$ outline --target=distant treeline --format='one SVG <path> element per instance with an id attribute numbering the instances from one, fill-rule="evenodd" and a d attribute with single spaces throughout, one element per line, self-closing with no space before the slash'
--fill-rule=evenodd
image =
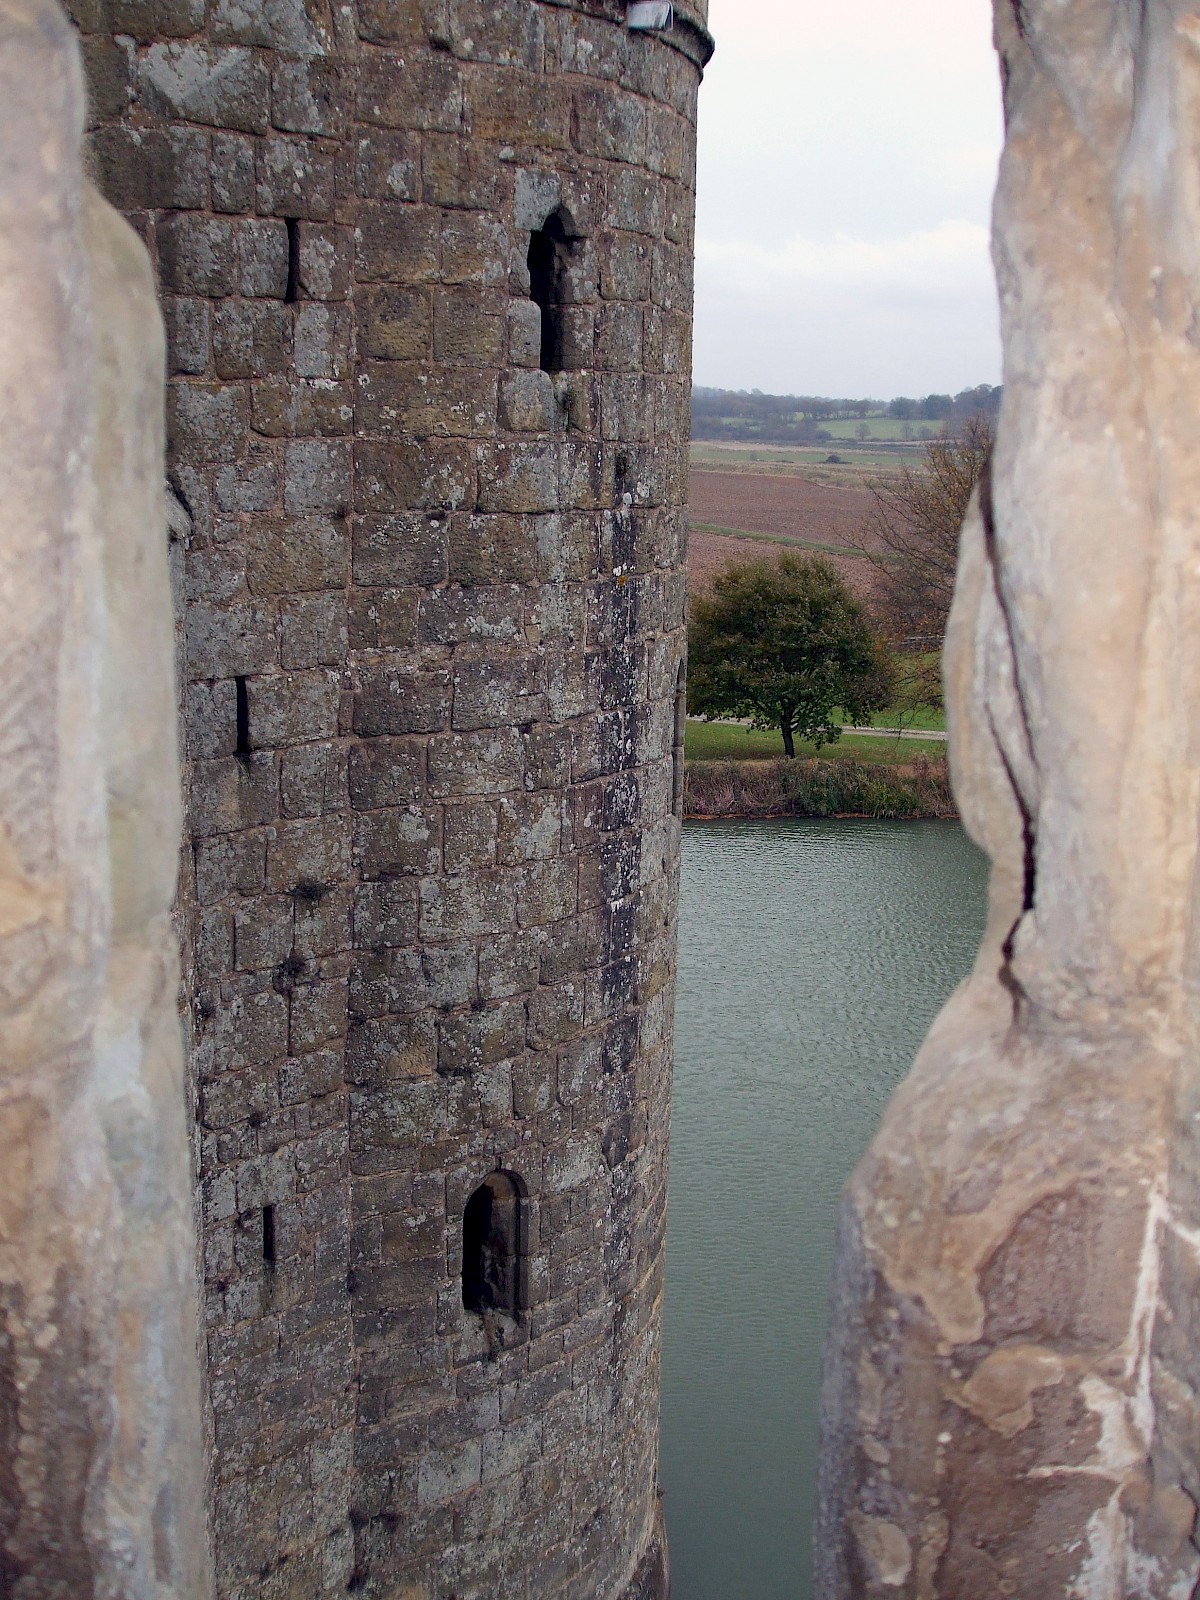
<path id="1" fill-rule="evenodd" d="M 732 391 L 696 386 L 692 395 L 692 438 L 699 440 L 746 440 L 789 444 L 824 443 L 832 437 L 825 423 L 881 418 L 936 424 L 952 432 L 971 416 L 983 412 L 994 418 L 1000 406 L 1001 388 L 982 385 L 954 394 L 932 394 L 922 398 L 898 397 L 889 402 L 808 396 L 774 396 L 755 391 Z"/>

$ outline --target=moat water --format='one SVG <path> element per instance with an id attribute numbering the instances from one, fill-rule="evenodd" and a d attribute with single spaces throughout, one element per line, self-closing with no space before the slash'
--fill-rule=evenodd
<path id="1" fill-rule="evenodd" d="M 985 920 L 986 863 L 957 823 L 796 822 L 692 825 L 685 828 L 668 1239 L 661 1466 L 674 1577 L 673 1600 L 810 1600 L 811 1525 L 815 1501 L 819 1374 L 840 1191 L 940 1006 L 971 966 Z"/>

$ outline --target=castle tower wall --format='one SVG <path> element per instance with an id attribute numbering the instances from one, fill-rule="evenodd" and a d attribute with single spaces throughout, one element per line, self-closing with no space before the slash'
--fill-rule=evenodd
<path id="1" fill-rule="evenodd" d="M 364 0 L 76 0 L 91 89 L 91 151 L 99 183 L 145 238 L 158 274 L 169 339 L 168 462 L 181 625 L 188 834 L 181 900 L 192 1032 L 218 1592 L 230 1600 L 298 1600 L 353 1591 L 408 1600 L 656 1594 L 666 1583 L 656 1512 L 657 1397 L 679 825 L 672 745 L 682 657 L 696 94 L 708 46 L 702 14 L 683 4 L 670 34 L 630 32 L 618 1 Z"/>

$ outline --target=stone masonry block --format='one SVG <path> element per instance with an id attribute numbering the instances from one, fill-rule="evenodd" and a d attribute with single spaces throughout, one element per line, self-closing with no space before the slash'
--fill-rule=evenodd
<path id="1" fill-rule="evenodd" d="M 336 174 L 333 154 L 317 147 L 313 141 L 299 138 L 272 138 L 259 143 L 256 165 L 256 204 L 259 214 L 324 222 L 332 217 L 336 203 Z"/>
<path id="2" fill-rule="evenodd" d="M 483 732 L 434 736 L 430 739 L 427 752 L 428 793 L 440 797 L 493 794 L 500 794 L 523 787 L 524 768 L 522 743 L 516 732 L 511 730 L 490 730 Z"/>
<path id="3" fill-rule="evenodd" d="M 157 227 L 157 246 L 161 284 L 165 291 L 181 294 L 194 294 L 223 298 L 236 292 L 237 280 L 236 235 L 233 224 L 223 220 L 184 213 L 161 219 Z"/>
<path id="4" fill-rule="evenodd" d="M 364 60 L 358 83 L 357 114 L 360 121 L 382 127 L 425 132 L 456 132 L 460 125 L 463 108 L 463 87 L 461 71 L 455 62 L 446 57 L 413 51 L 400 58 L 393 53 L 371 55 Z"/>
<path id="5" fill-rule="evenodd" d="M 354 530 L 353 568 L 354 581 L 360 584 L 386 586 L 401 584 L 434 585 L 445 579 L 447 568 L 448 520 L 445 516 L 428 516 L 412 513 L 387 517 L 363 517 L 357 520 Z"/>
<path id="6" fill-rule="evenodd" d="M 429 289 L 388 285 L 368 289 L 359 296 L 359 344 L 363 355 L 392 361 L 417 360 L 430 356 L 433 336 L 433 310 Z"/>
<path id="7" fill-rule="evenodd" d="M 211 358 L 211 309 L 206 299 L 171 295 L 164 302 L 163 311 L 168 347 L 169 370 L 170 374 L 205 375 Z"/>
<path id="8" fill-rule="evenodd" d="M 323 378 L 312 379 L 276 378 L 255 385 L 252 400 L 252 426 L 256 432 L 268 438 L 291 437 L 336 437 L 350 435 L 354 417 L 354 391 L 350 384 Z"/>
<path id="9" fill-rule="evenodd" d="M 356 823 L 355 852 L 363 876 L 368 879 L 434 873 L 439 870 L 441 859 L 441 814 L 439 810 L 411 805 L 405 808 L 363 814 Z"/>
<path id="10" fill-rule="evenodd" d="M 468 800 L 444 807 L 444 863 L 447 871 L 458 873 L 474 867 L 496 865 L 497 815 L 495 804 L 489 800 Z"/>
<path id="11" fill-rule="evenodd" d="M 354 732 L 362 736 L 435 732 L 449 724 L 451 701 L 451 675 L 445 670 L 419 671 L 375 668 L 363 672 L 353 711 Z"/>
<path id="12" fill-rule="evenodd" d="M 404 284 L 432 283 L 439 278 L 443 214 L 435 208 L 388 202 L 363 202 L 356 232 L 357 255 L 356 268 L 359 281 Z"/>
<path id="13" fill-rule="evenodd" d="M 514 873 L 493 870 L 440 878 L 424 877 L 420 890 L 420 931 L 422 937 L 436 940 L 473 937 L 510 932 L 515 927 L 517 883 Z"/>
<path id="14" fill-rule="evenodd" d="M 238 969 L 244 971 L 272 970 L 292 951 L 294 912 L 291 897 L 275 896 L 260 899 L 236 910 L 234 918 L 235 935 L 235 958 Z"/>
<path id="15" fill-rule="evenodd" d="M 554 384 L 549 374 L 538 370 L 523 370 L 504 375 L 500 387 L 499 418 L 501 428 L 509 432 L 549 434 L 562 424 L 563 417 Z"/>
<path id="16" fill-rule="evenodd" d="M 291 320 L 286 307 L 279 300 L 224 300 L 215 308 L 213 316 L 213 355 L 217 376 L 223 379 L 242 379 L 283 372 L 288 364 L 291 352 Z"/>
<path id="17" fill-rule="evenodd" d="M 438 1026 L 438 1071 L 447 1074 L 471 1073 L 517 1056 L 523 1051 L 527 1029 L 526 1002 L 522 999 L 513 999 L 488 1008 L 457 1016 L 440 1018 Z"/>
<path id="18" fill-rule="evenodd" d="M 536 143 L 539 151 L 567 149 L 570 142 L 571 116 L 571 96 L 566 83 L 536 73 L 507 68 L 481 66 L 467 77 L 464 109 L 467 125 L 476 138 L 522 147 L 531 143 L 530 130 L 536 129 Z"/>
<path id="19" fill-rule="evenodd" d="M 298 289 L 301 296 L 312 300 L 339 301 L 347 298 L 350 291 L 354 245 L 354 237 L 350 228 L 312 221 L 300 221 L 297 228 L 298 252 Z"/>
<path id="20" fill-rule="evenodd" d="M 541 310 L 532 300 L 522 299 L 511 303 L 507 311 L 508 329 L 508 361 L 510 366 L 522 368 L 537 368 L 540 362 L 541 340 Z"/>
<path id="21" fill-rule="evenodd" d="M 194 463 L 220 463 L 233 461 L 244 453 L 249 418 L 246 392 L 239 387 L 191 382 L 173 384 L 167 399 L 167 436 L 169 449 L 185 456 Z"/>
<path id="22" fill-rule="evenodd" d="M 224 213 L 249 213 L 254 206 L 255 140 L 247 136 L 221 131 L 212 134 L 210 179 L 214 211 Z"/>
<path id="23" fill-rule="evenodd" d="M 277 58 L 272 65 L 272 123 L 277 129 L 292 133 L 338 137 L 344 134 L 348 111 L 353 99 L 352 78 L 345 63 L 320 56 L 311 56 L 304 59 Z"/>
<path id="24" fill-rule="evenodd" d="M 415 201 L 419 198 L 419 166 L 420 144 L 416 135 L 379 129 L 359 141 L 356 150 L 356 188 L 360 197 L 367 199 L 388 199 Z"/>
<path id="25" fill-rule="evenodd" d="M 280 823 L 269 836 L 267 858 L 267 887 L 276 891 L 289 891 L 301 885 L 328 885 L 343 882 L 349 877 L 351 858 L 350 825 L 348 817 L 333 817 Z"/>
<path id="26" fill-rule="evenodd" d="M 493 515 L 489 516 L 456 516 L 450 520 L 448 576 L 465 587 L 496 584 L 534 583 L 539 575 L 539 527 L 530 519 L 514 516 Z"/>
<path id="27" fill-rule="evenodd" d="M 420 607 L 420 634 L 423 641 L 432 644 L 453 644 L 489 641 L 501 644 L 517 643 L 523 636 L 524 595 L 516 585 L 488 585 L 477 587 L 452 585 L 423 596 Z"/>
<path id="28" fill-rule="evenodd" d="M 366 811 L 405 805 L 420 800 L 423 790 L 424 768 L 424 746 L 420 740 L 378 737 L 356 744 L 350 751 L 349 777 L 351 802 L 355 810 Z"/>
<path id="29" fill-rule="evenodd" d="M 348 625 L 351 648 L 357 651 L 385 652 L 412 648 L 417 642 L 418 603 L 420 591 L 412 589 L 368 588 L 353 591 L 348 611 Z"/>
<path id="30" fill-rule="evenodd" d="M 112 203 L 127 211 L 159 209 L 204 210 L 209 201 L 209 135 L 197 129 L 146 130 L 138 132 L 117 125 L 98 128 L 90 140 L 99 184 Z"/>
<path id="31" fill-rule="evenodd" d="M 273 667 L 278 658 L 276 631 L 277 621 L 274 605 L 209 606 L 198 603 L 187 610 L 187 675 L 194 681 L 203 678 L 232 678 Z"/>
<path id="32" fill-rule="evenodd" d="M 347 758 L 344 746 L 333 740 L 307 743 L 284 749 L 280 754 L 280 792 L 283 816 L 288 819 L 321 816 L 345 810 L 347 803 Z M 309 897 L 301 902 L 312 916 L 327 901 L 327 895 Z"/>
<path id="33" fill-rule="evenodd" d="M 475 446 L 461 441 L 430 441 L 423 447 L 398 441 L 361 441 L 356 444 L 358 510 L 366 512 L 385 512 L 443 508 L 453 510 L 476 504 L 478 460 L 484 453 Z"/>
<path id="34" fill-rule="evenodd" d="M 305 303 L 296 308 L 293 327 L 293 356 L 296 373 L 301 377 L 318 378 L 345 378 L 350 374 L 351 359 L 350 354 L 352 323 L 348 308 L 340 305 Z"/>
<path id="35" fill-rule="evenodd" d="M 304 58 L 325 55 L 333 47 L 333 37 L 326 7 L 319 4 L 305 4 L 303 0 L 214 0 L 210 24 L 211 36 L 218 43 L 278 50 L 286 55 Z"/>
<path id="36" fill-rule="evenodd" d="M 481 457 L 479 508 L 485 511 L 532 513 L 554 511 L 559 507 L 559 450 L 552 442 L 512 443 L 502 441 L 484 447 Z"/>
<path id="37" fill-rule="evenodd" d="M 362 949 L 383 946 L 406 946 L 415 942 L 417 935 L 417 887 L 415 882 L 402 880 L 363 884 L 354 890 L 353 927 L 356 948 Z"/>
<path id="38" fill-rule="evenodd" d="M 273 758 L 261 755 L 251 759 L 233 756 L 197 763 L 193 771 L 190 792 L 190 813 L 193 835 L 198 838 L 219 833 L 237 832 L 271 823 L 278 814 L 278 776 Z"/>
<path id="39" fill-rule="evenodd" d="M 284 503 L 289 513 L 324 512 L 337 516 L 347 509 L 350 496 L 350 454 L 348 446 L 325 440 L 297 440 L 287 444 L 284 451 Z"/>
<path id="40" fill-rule="evenodd" d="M 538 666 L 526 660 L 483 660 L 458 662 L 453 671 L 454 694 L 453 723 L 455 730 L 466 731 L 519 726 L 537 721 L 544 715 L 545 702 Z"/>
<path id="41" fill-rule="evenodd" d="M 496 377 L 463 368 L 404 362 L 385 362 L 368 364 L 359 377 L 358 414 L 362 428 L 372 434 L 420 439 L 433 436 L 477 438 L 493 434 L 496 426 Z"/>
<path id="42" fill-rule="evenodd" d="M 348 638 L 347 605 L 341 593 L 314 593 L 296 596 L 283 601 L 280 608 L 280 662 L 286 670 L 303 670 L 319 666 L 340 666 L 345 661 Z"/>
<path id="43" fill-rule="evenodd" d="M 497 289 L 509 283 L 514 249 L 512 238 L 503 223 L 490 213 L 444 212 L 441 230 L 441 279 L 448 285 L 470 285 L 485 289 Z"/>
<path id="44" fill-rule="evenodd" d="M 247 678 L 249 741 L 254 748 L 272 748 L 330 738 L 337 735 L 341 688 L 340 674 L 323 670 L 255 676 Z"/>
<path id="45" fill-rule="evenodd" d="M 261 57 L 244 48 L 214 48 L 200 44 L 152 43 L 140 63 L 138 79 L 139 93 L 148 109 L 177 120 L 237 131 L 265 133 L 269 125 L 270 97 L 269 69 Z"/>
<path id="46" fill-rule="evenodd" d="M 245 220 L 236 224 L 239 267 L 238 277 L 240 292 L 244 295 L 283 299 L 288 289 L 290 248 L 287 227 L 283 221 L 263 220 Z"/>

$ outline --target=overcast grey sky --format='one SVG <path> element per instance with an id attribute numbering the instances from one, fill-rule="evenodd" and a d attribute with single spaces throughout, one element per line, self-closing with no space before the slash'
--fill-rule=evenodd
<path id="1" fill-rule="evenodd" d="M 996 296 L 988 249 L 989 212 L 1002 133 L 998 72 L 991 44 L 991 0 L 712 0 L 710 22 L 718 44 L 701 95 L 700 119 L 695 376 L 699 384 L 787 393 L 890 397 L 957 390 L 1000 378 Z"/>

